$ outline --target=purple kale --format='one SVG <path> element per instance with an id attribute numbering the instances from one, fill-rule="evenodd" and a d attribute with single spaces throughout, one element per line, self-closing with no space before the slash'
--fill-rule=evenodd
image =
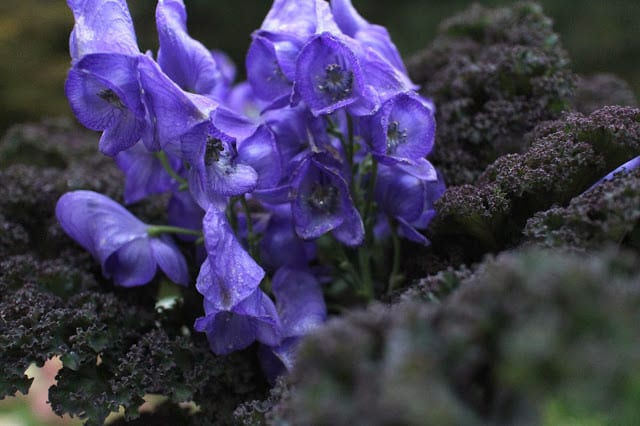
<path id="1" fill-rule="evenodd" d="M 103 195 L 90 191 L 74 191 L 65 194 L 58 201 L 56 208 L 56 216 L 61 226 L 67 234 L 87 250 L 101 263 L 103 274 L 107 277 L 112 277 L 118 285 L 129 287 L 145 284 L 152 280 L 158 267 L 174 282 L 185 285 L 189 282 L 186 261 L 170 237 L 163 235 L 156 237 L 150 236 L 150 226 L 142 222 L 113 200 Z"/>

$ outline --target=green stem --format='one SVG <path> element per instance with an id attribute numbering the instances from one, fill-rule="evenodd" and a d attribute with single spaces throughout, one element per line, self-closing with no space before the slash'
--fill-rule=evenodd
<path id="1" fill-rule="evenodd" d="M 152 225 L 147 228 L 147 232 L 150 237 L 158 237 L 163 234 L 168 233 L 178 234 L 191 235 L 195 236 L 202 237 L 202 231 L 184 228 L 165 225 Z"/>
<path id="2" fill-rule="evenodd" d="M 170 164 L 167 156 L 165 152 L 160 151 L 156 153 L 156 156 L 161 163 L 163 167 L 171 177 L 179 183 L 179 188 L 181 191 L 188 188 L 188 181 L 176 173 L 173 169 Z"/>

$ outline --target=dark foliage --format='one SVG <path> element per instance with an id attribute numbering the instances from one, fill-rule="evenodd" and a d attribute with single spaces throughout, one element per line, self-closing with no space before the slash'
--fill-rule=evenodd
<path id="1" fill-rule="evenodd" d="M 55 202 L 63 192 L 80 188 L 101 191 L 119 200 L 123 177 L 111 161 L 96 152 L 95 138 L 61 123 L 50 123 L 42 125 L 23 125 L 12 129 L 0 142 L 0 177 L 3 181 L 0 191 L 0 331 L 0 364 L 3 368 L 0 384 L 0 398 L 19 391 L 26 393 L 31 382 L 23 373 L 32 362 L 40 366 L 49 358 L 59 355 L 64 365 L 57 377 L 58 384 L 50 389 L 49 398 L 56 414 L 67 413 L 88 420 L 87 424 L 101 424 L 107 415 L 121 406 L 125 406 L 125 419 L 131 420 L 140 416 L 138 409 L 145 394 L 158 393 L 170 398 L 159 412 L 186 420 L 187 413 L 176 406 L 179 402 L 194 401 L 200 412 L 187 418 L 190 424 L 231 424 L 233 411 L 241 402 L 263 396 L 265 385 L 254 354 L 250 351 L 227 357 L 216 357 L 210 351 L 204 335 L 191 335 L 191 327 L 196 316 L 201 314 L 201 303 L 194 303 L 195 288 L 183 290 L 184 305 L 180 302 L 172 310 L 158 310 L 155 306 L 161 278 L 138 290 L 117 288 L 102 278 L 99 265 L 61 231 L 54 217 Z M 145 220 L 156 219 L 162 210 L 161 201 L 134 206 L 134 211 Z"/>
<path id="2" fill-rule="evenodd" d="M 613 105 L 638 107 L 636 96 L 627 82 L 612 74 L 604 73 L 586 77 L 579 77 L 577 81 L 575 93 L 571 100 L 572 108 L 584 114 L 588 114 L 605 106 L 611 106 Z"/>
<path id="3" fill-rule="evenodd" d="M 621 164 L 640 154 L 640 109 L 627 107 L 606 107 L 587 116 L 573 112 L 562 119 L 540 125 L 529 135 L 532 141 L 529 149 L 521 154 L 510 154 L 502 156 L 487 168 L 479 178 L 476 186 L 466 185 L 450 188 L 436 206 L 438 214 L 431 227 L 433 249 L 446 256 L 464 251 L 463 262 L 477 261 L 484 252 L 496 252 L 514 246 L 520 242 L 526 221 L 537 212 L 546 210 L 554 206 L 565 206 L 574 197 L 580 194 L 601 177 Z"/>
<path id="4" fill-rule="evenodd" d="M 287 399 L 277 408 L 280 417 L 271 417 L 270 424 L 365 424 L 369 425 L 540 424 L 565 424 L 570 421 L 580 424 L 632 424 L 639 414 L 640 378 L 635 367 L 640 360 L 636 345 L 639 337 L 636 321 L 640 300 L 638 258 L 632 255 L 607 252 L 587 258 L 551 252 L 528 251 L 523 253 L 507 253 L 485 262 L 473 276 L 464 280 L 457 291 L 440 305 L 407 303 L 390 308 L 379 306 L 332 321 L 322 330 L 306 340 L 291 380 L 293 387 Z"/>
<path id="5" fill-rule="evenodd" d="M 541 121 L 556 118 L 566 108 L 568 99 L 572 92 L 574 77 L 568 68 L 568 60 L 557 35 L 553 31 L 550 19 L 544 15 L 540 6 L 534 3 L 521 2 L 507 8 L 489 9 L 475 5 L 467 11 L 443 22 L 436 37 L 430 46 L 410 61 L 409 68 L 413 79 L 422 86 L 422 94 L 433 98 L 437 106 L 437 147 L 430 158 L 440 168 L 448 185 L 459 185 L 473 182 L 487 165 L 503 154 L 520 151 L 524 146 L 523 135 Z"/>
<path id="6" fill-rule="evenodd" d="M 613 180 L 604 182 L 585 193 L 575 198 L 565 207 L 557 207 L 538 213 L 528 221 L 524 233 L 529 241 L 545 247 L 565 247 L 574 250 L 597 249 L 607 244 L 619 244 L 636 249 L 640 248 L 640 235 L 638 227 L 640 216 L 640 169 L 631 172 L 618 174 Z"/>

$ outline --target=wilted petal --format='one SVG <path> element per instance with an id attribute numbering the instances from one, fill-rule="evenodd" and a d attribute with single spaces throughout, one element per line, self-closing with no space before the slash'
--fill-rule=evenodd
<path id="1" fill-rule="evenodd" d="M 87 54 L 100 53 L 116 53 L 134 56 L 140 54 L 135 35 L 133 24 L 126 0 L 67 0 L 68 5 L 72 11 L 75 19 L 75 23 L 70 40 L 70 50 L 72 59 L 74 63 Z"/>
<path id="2" fill-rule="evenodd" d="M 223 213 L 214 208 L 209 208 L 203 222 L 205 245 L 208 255 L 201 267 L 196 286 L 199 292 L 218 309 L 229 309 L 247 297 L 257 289 L 264 276 L 264 271 L 249 255 L 236 238 Z"/>

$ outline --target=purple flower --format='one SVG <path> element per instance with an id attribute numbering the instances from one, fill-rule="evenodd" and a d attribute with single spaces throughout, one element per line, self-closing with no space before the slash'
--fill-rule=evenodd
<path id="1" fill-rule="evenodd" d="M 146 127 L 145 110 L 141 100 L 141 91 L 138 81 L 137 63 L 139 57 L 119 54 L 96 53 L 83 56 L 69 72 L 65 87 L 65 92 L 74 113 L 80 122 L 89 129 L 103 131 L 99 145 L 100 151 L 107 155 L 112 156 L 133 146 L 141 137 Z"/>
<path id="2" fill-rule="evenodd" d="M 207 258 L 203 263 L 196 281 L 196 288 L 205 298 L 211 306 L 219 310 L 230 310 L 257 290 L 265 274 L 263 269 L 255 262 L 238 241 L 226 219 L 225 215 L 214 207 L 210 207 L 203 220 L 204 235 Z"/>
<path id="3" fill-rule="evenodd" d="M 320 326 L 326 321 L 327 311 L 323 296 L 322 290 L 318 281 L 311 273 L 302 269 L 292 269 L 284 267 L 278 270 L 273 278 L 272 287 L 276 300 L 276 305 L 281 322 L 283 340 L 279 345 L 270 347 L 266 346 L 261 347 L 260 356 L 263 367 L 269 376 L 273 378 L 284 371 L 292 369 L 295 359 L 295 352 L 301 338 Z"/>
<path id="4" fill-rule="evenodd" d="M 311 242 L 301 240 L 295 232 L 294 224 L 291 215 L 291 207 L 289 203 L 279 207 L 279 211 L 271 215 L 259 243 L 261 264 L 268 270 L 274 271 L 283 266 L 294 267 L 300 268 L 305 267 L 315 256 L 315 244 Z"/>
<path id="5" fill-rule="evenodd" d="M 398 231 L 400 235 L 412 241 L 425 245 L 429 244 L 428 240 L 417 230 L 426 228 L 435 215 L 434 202 L 444 194 L 445 187 L 442 178 L 436 174 L 435 169 L 429 165 L 433 171 L 432 177 L 428 179 L 422 179 L 395 166 L 391 167 L 379 164 L 374 196 L 379 207 L 387 216 L 396 220 L 398 224 Z M 386 222 L 381 228 L 386 229 Z"/>
<path id="6" fill-rule="evenodd" d="M 350 0 L 331 0 L 331 8 L 335 21 L 340 29 L 344 34 L 357 40 L 363 47 L 372 49 L 399 71 L 406 75 L 407 72 L 400 55 L 396 47 L 391 40 L 387 30 L 381 26 L 371 24 L 359 15 L 353 6 Z"/>
<path id="7" fill-rule="evenodd" d="M 56 208 L 56 217 L 65 232 L 88 251 L 101 263 L 103 274 L 107 277 L 113 277 L 116 284 L 127 287 L 143 285 L 152 280 L 158 267 L 174 282 L 184 285 L 188 284 L 188 275 L 186 261 L 169 236 L 150 237 L 148 232 L 150 227 L 136 218 L 123 207 L 108 197 L 91 191 L 80 191 L 67 192 L 58 201 Z"/>
<path id="8" fill-rule="evenodd" d="M 135 56 L 140 54 L 135 35 L 133 24 L 126 0 L 67 0 L 68 5 L 72 11 L 75 19 L 75 24 L 70 37 L 70 51 L 73 65 L 86 55 L 97 53 L 112 53 Z"/>
<path id="9" fill-rule="evenodd" d="M 161 194 L 172 190 L 177 187 L 177 182 L 167 173 L 158 157 L 157 153 L 151 152 L 146 149 L 140 144 L 136 144 L 131 148 L 117 154 L 115 158 L 116 163 L 120 169 L 124 172 L 125 176 L 124 200 L 126 204 L 134 203 L 154 194 Z M 168 156 L 168 161 L 173 170 L 178 171 L 182 168 L 181 160 L 172 156 Z"/>
<path id="10" fill-rule="evenodd" d="M 311 39 L 299 53 L 296 63 L 296 73 L 293 98 L 294 102 L 302 99 L 315 116 L 329 114 L 336 110 L 353 104 L 359 107 L 357 111 L 361 111 L 363 105 L 366 112 L 371 113 L 375 108 L 375 104 L 368 99 L 371 94 L 365 91 L 363 72 L 360 62 L 353 49 L 345 44 L 345 40 L 328 33 L 323 33 Z"/>
<path id="11" fill-rule="evenodd" d="M 223 98 L 229 89 L 227 78 L 223 73 L 214 56 L 205 46 L 188 35 L 186 24 L 186 10 L 182 0 L 159 0 L 156 12 L 156 19 L 160 45 L 158 56 L 158 62 L 163 71 L 184 90 L 194 93 L 211 96 L 215 98 Z"/>
<path id="12" fill-rule="evenodd" d="M 292 183 L 294 196 L 292 208 L 296 232 L 302 239 L 315 239 L 326 233 L 331 231 L 337 240 L 349 246 L 355 246 L 362 243 L 364 236 L 364 228 L 362 220 L 349 194 L 348 184 L 335 161 L 325 153 L 319 153 L 308 157 L 300 164 Z"/>
<path id="13" fill-rule="evenodd" d="M 174 191 L 169 201 L 167 209 L 167 216 L 169 225 L 182 228 L 194 230 L 201 230 L 203 218 L 205 213 L 201 207 L 196 203 L 189 191 Z M 186 241 L 195 241 L 198 237 L 189 235 L 178 235 L 177 237 Z"/>
<path id="14" fill-rule="evenodd" d="M 218 355 L 225 355 L 246 348 L 255 341 L 274 346 L 279 344 L 281 340 L 281 326 L 277 311 L 271 299 L 261 290 L 257 290 L 229 309 L 221 309 L 214 303 L 206 298 L 204 304 L 205 316 L 197 319 L 194 325 L 195 330 L 206 333 L 212 351 Z"/>
<path id="15" fill-rule="evenodd" d="M 369 135 L 371 151 L 378 161 L 390 165 L 401 163 L 407 163 L 412 164 L 428 155 L 432 149 L 435 137 L 435 120 L 433 112 L 415 95 L 401 93 L 387 101 L 375 115 L 361 120 L 361 125 L 367 127 L 361 133 Z"/>

